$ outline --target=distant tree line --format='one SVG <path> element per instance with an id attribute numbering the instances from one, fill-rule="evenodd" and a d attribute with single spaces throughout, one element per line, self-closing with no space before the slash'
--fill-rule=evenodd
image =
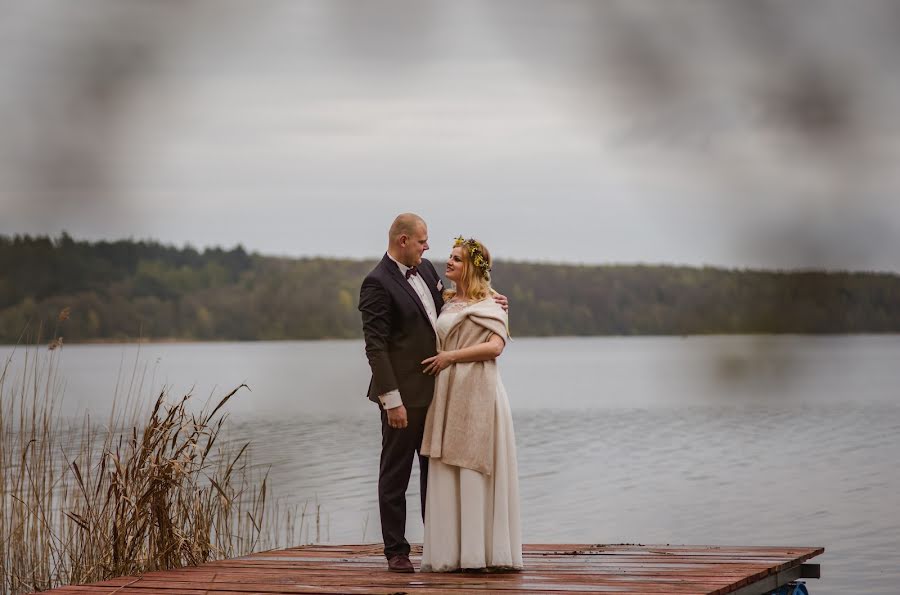
<path id="1" fill-rule="evenodd" d="M 60 236 L 0 236 L 0 342 L 13 343 L 35 337 L 39 327 L 47 337 L 56 326 L 57 313 L 67 306 L 72 314 L 59 332 L 67 342 L 161 338 L 188 340 L 248 340 L 354 338 L 361 336 L 358 296 L 360 282 L 376 261 L 316 258 L 288 259 L 249 254 L 242 248 L 177 248 L 150 241 L 78 242 L 65 233 Z M 847 333 L 900 331 L 900 275 L 886 273 L 809 271 L 787 272 L 639 265 L 598 266 L 497 261 L 494 265 L 494 287 L 510 297 L 510 326 L 515 336 L 752 333 Z"/>

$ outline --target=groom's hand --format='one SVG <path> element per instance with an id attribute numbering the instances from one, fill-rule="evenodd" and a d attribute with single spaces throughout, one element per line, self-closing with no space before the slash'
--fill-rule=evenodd
<path id="1" fill-rule="evenodd" d="M 509 309 L 508 298 L 504 295 L 494 292 L 492 296 L 495 302 L 507 313 Z"/>
<path id="2" fill-rule="evenodd" d="M 405 406 L 401 405 L 400 406 L 386 410 L 389 426 L 396 429 L 402 429 L 407 427 L 408 423 L 407 412 Z"/>

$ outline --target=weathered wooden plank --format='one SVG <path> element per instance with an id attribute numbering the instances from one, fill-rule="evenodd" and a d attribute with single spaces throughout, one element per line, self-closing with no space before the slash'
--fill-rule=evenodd
<path id="1" fill-rule="evenodd" d="M 529 544 L 524 547 L 525 570 L 517 573 L 433 573 L 395 574 L 387 572 L 380 544 L 304 546 L 264 552 L 189 568 L 152 572 L 139 577 L 122 577 L 89 585 L 74 585 L 50 591 L 56 595 L 94 595 L 103 593 L 119 595 L 186 595 L 255 593 L 269 595 L 281 594 L 348 593 L 367 595 L 402 592 L 412 595 L 430 595 L 490 592 L 501 594 L 558 595 L 565 593 L 614 593 L 625 595 L 756 594 L 783 584 L 787 577 L 800 576 L 804 562 L 824 551 L 820 548 L 761 546 L 706 546 L 571 544 Z M 414 558 L 421 553 L 420 545 L 413 548 Z"/>
<path id="2" fill-rule="evenodd" d="M 531 577 L 526 581 L 515 578 L 506 580 L 488 579 L 474 575 L 460 575 L 441 577 L 412 577 L 404 580 L 394 575 L 383 575 L 353 576 L 332 574 L 331 576 L 320 576 L 313 580 L 309 576 L 298 579 L 276 579 L 261 577 L 244 577 L 246 580 L 235 580 L 231 577 L 218 576 L 203 580 L 181 580 L 176 577 L 145 577 L 139 584 L 143 587 L 155 587 L 174 584 L 190 588 L 194 585 L 207 585 L 214 584 L 221 589 L 223 585 L 297 585 L 312 583 L 327 583 L 337 581 L 343 584 L 357 584 L 361 585 L 384 581 L 395 583 L 399 580 L 419 585 L 488 584 L 498 586 L 549 583 L 577 582 L 571 578 L 561 582 L 552 576 Z M 657 577 L 636 577 L 612 575 L 592 575 L 578 577 L 578 582 L 601 583 L 606 584 L 619 583 L 636 584 L 640 583 L 649 584 L 707 584 L 721 587 L 731 583 L 729 579 L 709 577 L 675 577 L 664 579 Z M 130 584 L 119 579 L 94 583 L 103 586 L 124 586 Z"/>

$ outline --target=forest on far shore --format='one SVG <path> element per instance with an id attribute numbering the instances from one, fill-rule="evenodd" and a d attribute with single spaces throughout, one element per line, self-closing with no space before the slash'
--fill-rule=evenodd
<path id="1" fill-rule="evenodd" d="M 175 247 L 151 241 L 79 241 L 64 233 L 58 237 L 0 235 L 0 343 L 35 341 L 39 328 L 45 338 L 57 332 L 67 342 L 146 339 L 207 340 L 259 340 L 361 338 L 361 322 L 357 307 L 360 282 L 377 261 L 328 258 L 279 258 L 246 252 L 240 245 L 231 249 Z M 514 336 L 747 334 L 766 333 L 875 333 L 900 331 L 900 274 L 865 272 L 773 271 L 646 265 L 578 265 L 496 261 L 493 267 L 493 287 L 510 297 L 510 327 Z M 69 318 L 59 324 L 58 313 L 69 307 Z"/>

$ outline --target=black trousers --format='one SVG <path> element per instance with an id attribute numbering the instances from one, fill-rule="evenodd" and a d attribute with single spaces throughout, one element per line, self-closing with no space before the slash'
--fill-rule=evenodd
<path id="1" fill-rule="evenodd" d="M 423 436 L 427 407 L 407 408 L 408 426 L 402 429 L 396 429 L 389 426 L 386 412 L 381 409 L 382 435 L 382 446 L 378 485 L 378 495 L 385 556 L 389 558 L 397 554 L 409 555 L 410 546 L 405 537 L 407 507 L 406 506 L 406 494 L 412 470 L 413 460 L 418 453 L 420 473 L 421 511 L 424 519 L 428 464 L 428 458 L 419 454 Z"/>

